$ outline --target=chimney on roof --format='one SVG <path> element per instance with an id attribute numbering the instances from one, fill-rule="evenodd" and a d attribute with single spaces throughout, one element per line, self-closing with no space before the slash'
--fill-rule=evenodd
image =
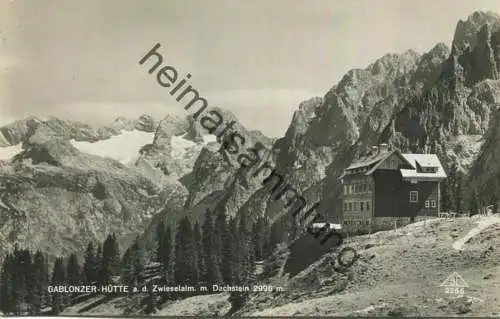
<path id="1" fill-rule="evenodd" d="M 384 152 L 388 150 L 389 148 L 388 144 L 386 143 L 381 143 L 383 144 L 379 144 L 379 148 L 380 152 Z"/>
<path id="2" fill-rule="evenodd" d="M 371 148 L 371 152 L 370 154 L 372 155 L 376 155 L 378 152 L 378 146 L 372 146 Z"/>

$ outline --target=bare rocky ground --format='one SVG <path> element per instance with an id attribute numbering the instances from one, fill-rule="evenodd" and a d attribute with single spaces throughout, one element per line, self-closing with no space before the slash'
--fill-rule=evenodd
<path id="1" fill-rule="evenodd" d="M 500 316 L 500 310 L 500 217 L 494 216 L 449 220 L 438 219 L 412 224 L 397 230 L 379 232 L 371 235 L 352 237 L 346 241 L 346 246 L 355 248 L 361 256 L 350 269 L 343 273 L 335 271 L 333 266 L 334 252 L 328 253 L 292 278 L 282 274 L 264 280 L 260 283 L 284 288 L 283 292 L 257 292 L 252 295 L 248 303 L 234 314 L 248 316 L 319 316 L 323 315 L 346 316 Z M 231 308 L 226 294 L 193 297 L 160 305 L 156 315 L 200 316 L 223 315 Z M 69 308 L 63 314 L 95 315 L 128 314 L 134 301 L 126 298 L 119 298 L 82 312 L 92 301 Z M 455 271 L 468 283 L 463 296 L 454 296 L 445 293 L 445 288 L 440 285 Z M 458 245 L 463 238 L 467 239 L 462 245 Z M 284 252 L 281 263 L 287 258 Z"/>
<path id="2" fill-rule="evenodd" d="M 491 216 L 480 219 L 435 220 L 409 225 L 396 231 L 386 231 L 353 238 L 345 244 L 358 250 L 360 258 L 346 274 L 332 273 L 331 254 L 327 254 L 319 261 L 288 281 L 288 291 L 272 298 L 262 295 L 257 295 L 238 313 L 243 315 L 272 316 L 285 316 L 289 315 L 304 316 L 316 315 L 357 316 L 371 315 L 390 316 L 496 316 L 500 315 L 500 255 L 498 251 L 500 240 L 500 225 L 496 224 L 498 217 Z M 453 272 L 460 274 L 469 286 L 465 290 L 464 296 L 458 298 L 445 294 L 445 288 L 439 286 Z M 484 225 L 484 219 L 492 219 L 491 224 L 465 242 L 461 250 L 457 250 L 452 247 L 455 242 L 466 236 L 469 232 L 474 233 L 479 220 Z"/>

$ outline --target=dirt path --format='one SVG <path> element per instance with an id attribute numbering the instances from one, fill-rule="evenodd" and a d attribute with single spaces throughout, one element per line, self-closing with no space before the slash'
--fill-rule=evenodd
<path id="1" fill-rule="evenodd" d="M 477 235 L 483 230 L 488 227 L 497 223 L 500 223 L 500 216 L 496 215 L 491 215 L 489 216 L 483 217 L 478 221 L 478 225 L 467 233 L 467 235 L 460 239 L 454 242 L 452 246 L 455 250 L 462 250 L 463 247 L 466 242 L 472 238 Z"/>

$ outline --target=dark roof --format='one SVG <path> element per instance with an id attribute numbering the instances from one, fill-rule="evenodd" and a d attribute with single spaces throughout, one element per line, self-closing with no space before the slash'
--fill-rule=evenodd
<path id="1" fill-rule="evenodd" d="M 367 168 L 370 167 L 368 171 L 363 171 L 364 175 L 369 175 L 373 173 L 382 162 L 390 156 L 395 153 L 404 161 L 408 164 L 408 168 L 400 169 L 403 178 L 410 179 L 419 179 L 423 180 L 430 179 L 435 179 L 437 180 L 447 178 L 446 174 L 439 160 L 435 154 L 402 154 L 399 150 L 384 150 L 374 154 L 370 154 L 359 159 L 346 168 L 343 173 L 338 179 L 342 179 L 348 170 Z M 424 166 L 436 167 L 437 171 L 433 173 L 429 172 L 421 173 L 417 172 L 417 165 Z"/>
<path id="2" fill-rule="evenodd" d="M 348 167 L 346 168 L 347 170 L 366 167 L 377 163 L 391 155 L 394 151 L 388 150 L 384 151 L 382 151 L 374 154 L 370 154 L 361 158 L 354 162 Z"/>

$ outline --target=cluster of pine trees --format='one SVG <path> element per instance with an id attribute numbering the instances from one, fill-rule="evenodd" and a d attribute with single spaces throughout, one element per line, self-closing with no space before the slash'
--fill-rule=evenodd
<path id="1" fill-rule="evenodd" d="M 113 276 L 120 276 L 120 255 L 115 234 L 108 236 L 104 243 L 98 245 L 97 251 L 94 251 L 93 244 L 89 243 L 82 268 L 75 253 L 71 254 L 66 262 L 62 257 L 56 258 L 52 268 L 52 272 L 49 271 L 49 262 L 47 257 L 38 250 L 34 255 L 28 250 L 15 248 L 13 252 L 7 255 L 3 262 L 0 276 L 0 310 L 6 314 L 22 315 L 26 314 L 33 315 L 40 315 L 45 308 L 50 308 L 53 314 L 58 314 L 67 306 L 72 304 L 77 296 L 57 292 L 49 294 L 48 286 L 74 285 L 73 286 L 94 284 L 101 285 L 112 283 Z"/>
<path id="2" fill-rule="evenodd" d="M 48 293 L 48 286 L 93 285 L 99 287 L 111 284 L 122 284 L 132 287 L 149 287 L 149 294 L 145 300 L 145 312 L 152 312 L 158 302 L 200 293 L 211 293 L 211 285 L 250 285 L 255 279 L 255 262 L 271 254 L 278 243 L 286 240 L 284 228 L 278 222 L 271 226 L 267 218 L 258 218 L 251 223 L 244 217 L 228 219 L 224 211 L 215 212 L 207 211 L 203 224 L 193 223 L 186 217 L 181 220 L 175 230 L 161 222 L 156 228 L 156 250 L 147 252 L 144 241 L 138 237 L 121 257 L 118 243 L 115 234 L 109 235 L 103 243 L 89 243 L 85 252 L 82 265 L 74 252 L 67 258 L 56 258 L 50 273 L 48 258 L 39 251 L 33 254 L 28 250 L 21 250 L 17 248 L 4 259 L 0 275 L 0 309 L 4 314 L 25 315 L 41 315 L 44 309 L 51 309 L 51 314 L 58 314 L 67 307 L 81 300 L 82 294 L 70 294 L 59 292 Z M 152 283 L 167 286 L 184 285 L 197 287 L 204 286 L 208 287 L 209 291 L 182 294 L 178 293 L 154 295 L 151 288 Z M 247 298 L 245 294 L 233 293 L 231 297 L 234 305 L 240 304 Z"/>
<path id="3" fill-rule="evenodd" d="M 447 171 L 448 178 L 441 183 L 442 205 L 442 210 L 445 211 L 466 212 L 468 211 L 472 214 L 478 214 L 481 207 L 482 208 L 493 204 L 493 212 L 498 213 L 498 199 L 493 191 L 492 196 L 485 196 L 476 191 L 467 187 L 465 174 L 463 172 L 459 171 L 457 166 L 454 162 Z"/>
<path id="4" fill-rule="evenodd" d="M 255 262 L 264 258 L 271 253 L 276 245 L 283 240 L 284 234 L 276 227 L 270 227 L 269 222 L 266 218 L 259 218 L 253 223 L 248 222 L 244 215 L 237 220 L 233 218 L 228 220 L 224 211 L 217 213 L 207 212 L 201 226 L 197 221 L 193 225 L 188 217 L 183 218 L 179 223 L 175 232 L 163 223 L 158 224 L 156 231 L 157 247 L 153 257 L 160 265 L 160 272 L 156 277 L 156 283 L 163 285 L 185 285 L 197 287 L 204 286 L 208 287 L 207 294 L 211 292 L 212 285 L 250 285 L 255 279 Z M 134 261 L 141 258 L 136 244 L 126 253 L 127 285 L 142 284 L 139 275 L 142 269 L 133 266 Z M 173 293 L 160 296 L 161 301 L 172 298 L 185 297 L 189 295 L 205 293 L 198 290 L 196 293 Z M 233 303 L 241 303 L 246 298 L 244 294 L 232 293 L 232 299 Z M 148 300 L 147 310 L 152 311 L 157 301 L 152 295 Z"/>
<path id="5" fill-rule="evenodd" d="M 49 267 L 46 256 L 38 250 L 34 255 L 28 250 L 20 249 L 16 246 L 13 252 L 7 255 L 2 264 L 0 282 L 0 308 L 3 313 L 8 314 L 20 315 L 27 313 L 36 315 L 41 314 L 42 309 L 50 303 L 50 297 L 47 291 L 47 287 L 49 283 Z"/>
<path id="6" fill-rule="evenodd" d="M 464 208 L 462 175 L 457 169 L 457 164 L 452 164 L 447 171 L 448 178 L 441 183 L 441 190 L 442 205 L 441 209 L 446 212 L 450 211 L 454 211 L 456 212 L 460 211 Z"/>

